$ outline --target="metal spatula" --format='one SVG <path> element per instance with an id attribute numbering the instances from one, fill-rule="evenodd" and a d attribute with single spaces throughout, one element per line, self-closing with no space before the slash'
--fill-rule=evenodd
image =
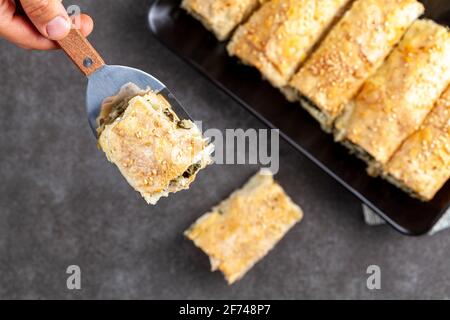
<path id="1" fill-rule="evenodd" d="M 86 76 L 88 79 L 86 98 L 86 106 L 89 123 L 95 135 L 97 136 L 96 130 L 97 126 L 96 120 L 99 114 L 102 101 L 106 98 L 117 94 L 123 85 L 130 82 L 135 84 L 143 89 L 149 88 L 158 93 L 162 94 L 171 105 L 173 109 L 180 119 L 192 119 L 164 84 L 154 77 L 140 70 L 123 66 L 118 66 L 106 65 L 104 61 L 99 54 L 84 36 L 76 29 L 72 29 L 68 36 L 58 43 L 65 52 L 77 66 Z"/>

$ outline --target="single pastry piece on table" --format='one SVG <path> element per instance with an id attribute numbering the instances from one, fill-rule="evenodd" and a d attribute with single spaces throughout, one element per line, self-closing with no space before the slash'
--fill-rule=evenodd
<path id="1" fill-rule="evenodd" d="M 115 164 L 131 186 L 142 195 L 148 204 L 156 204 L 161 197 L 165 197 L 174 192 L 189 188 L 199 171 L 211 163 L 211 154 L 213 150 L 213 145 L 203 138 L 202 134 L 196 125 L 190 120 L 179 119 L 163 96 L 150 90 L 142 90 L 133 84 L 126 84 L 117 96 L 106 99 L 102 105 L 101 112 L 97 120 L 98 124 L 99 147 L 104 151 L 109 161 Z"/>
<path id="2" fill-rule="evenodd" d="M 424 6 L 416 0 L 357 0 L 327 36 L 317 49 L 293 78 L 290 83 L 289 90 L 296 94 L 305 109 L 315 118 L 319 121 L 325 131 L 331 132 L 336 118 L 342 113 L 345 104 L 349 102 L 358 92 L 365 81 L 380 67 L 394 47 L 401 39 L 408 28 L 424 11 Z"/>
<path id="3" fill-rule="evenodd" d="M 450 178 L 450 86 L 427 117 L 421 128 L 411 135 L 394 154 L 392 158 L 383 168 L 383 176 L 394 184 L 407 192 L 411 195 L 424 201 L 430 201 Z"/>
<path id="4" fill-rule="evenodd" d="M 249 20 L 238 28 L 227 47 L 230 55 L 238 57 L 243 63 L 257 68 L 266 79 L 275 87 L 282 89 L 288 84 L 289 80 L 297 70 L 301 63 L 305 60 L 312 49 L 332 23 L 344 10 L 350 0 L 334 0 L 330 1 L 316 0 L 273 0 L 266 3 L 251 16 Z"/>
<path id="5" fill-rule="evenodd" d="M 365 83 L 360 93 L 347 107 L 346 112 L 336 125 L 336 138 L 369 164 L 369 172 L 376 175 L 379 171 L 389 160 L 405 139 L 419 128 L 441 95 L 450 83 L 450 33 L 448 29 L 429 20 L 418 20 L 411 27 L 401 42 L 378 72 Z"/>
<path id="6" fill-rule="evenodd" d="M 286 194 L 280 186 L 274 180 L 270 171 L 263 170 L 248 181 L 242 189 L 235 191 L 232 195 L 199 219 L 185 234 L 198 247 L 206 253 L 210 259 L 212 270 L 221 270 L 230 285 L 240 279 L 282 239 L 285 234 L 297 223 L 302 219 L 303 215 L 302 211 Z"/>
<path id="7" fill-rule="evenodd" d="M 242 22 L 258 7 L 260 3 L 267 1 L 268 0 L 183 0 L 181 5 L 186 11 L 197 19 L 209 30 L 213 32 L 220 41 L 228 39 L 231 34 L 238 25 Z"/>

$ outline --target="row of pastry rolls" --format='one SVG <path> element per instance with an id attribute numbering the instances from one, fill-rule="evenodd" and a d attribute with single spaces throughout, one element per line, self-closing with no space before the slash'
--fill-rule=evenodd
<path id="1" fill-rule="evenodd" d="M 399 45 L 376 74 L 366 81 L 357 97 L 348 104 L 347 109 L 348 115 L 344 115 L 336 124 L 338 140 L 342 140 L 350 144 L 357 145 L 362 158 L 375 162 L 381 165 L 385 164 L 407 136 L 417 129 L 431 110 L 437 100 L 446 88 L 450 81 L 450 34 L 446 28 L 428 20 L 417 20 L 409 30 Z"/>
<path id="2" fill-rule="evenodd" d="M 334 121 L 343 111 L 344 107 L 357 93 L 365 81 L 382 65 L 386 58 L 410 26 L 424 11 L 423 5 L 415 0 L 359 0 L 354 2 L 351 8 L 331 31 L 321 44 L 290 82 L 290 90 L 295 93 L 302 101 L 302 105 L 318 120 L 326 131 L 331 131 Z"/>
<path id="3" fill-rule="evenodd" d="M 198 19 L 209 30 L 213 32 L 220 41 L 226 40 L 238 25 L 244 21 L 260 4 L 268 0 L 183 0 L 181 6 L 192 15 Z"/>
<path id="4" fill-rule="evenodd" d="M 418 130 L 408 137 L 402 145 L 396 151 L 387 164 L 383 168 L 383 176 L 397 186 L 409 193 L 413 196 L 426 201 L 433 199 L 435 195 L 443 186 L 450 177 L 450 86 L 438 101 L 435 107 Z"/>
<path id="5" fill-rule="evenodd" d="M 237 56 L 243 63 L 256 67 L 272 85 L 282 90 L 289 100 L 299 100 L 304 108 L 321 123 L 322 127 L 328 132 L 335 131 L 336 137 L 370 164 L 372 173 L 382 172 L 393 155 L 407 138 L 419 128 L 437 100 L 449 83 L 449 50 L 447 29 L 427 20 L 417 20 L 424 11 L 424 7 L 418 0 L 337 0 L 329 1 L 307 0 L 269 0 L 253 13 L 247 21 L 239 26 L 228 45 L 230 55 Z"/>
<path id="6" fill-rule="evenodd" d="M 301 98 L 312 103 L 304 105 L 307 110 L 322 123 L 323 127 L 329 130 L 337 116 L 342 112 L 344 105 L 354 96 L 365 80 L 375 72 L 401 38 L 407 29 L 424 11 L 423 5 L 416 0 L 249 0 L 242 1 L 230 0 L 184 0 L 181 6 L 197 18 L 221 40 L 227 39 L 234 29 L 238 25 L 227 47 L 229 54 L 238 58 L 244 63 L 257 68 L 272 85 L 280 89 L 290 101 Z"/>
<path id="7" fill-rule="evenodd" d="M 404 189 L 414 190 L 411 194 L 429 201 L 449 178 L 449 163 L 447 158 L 443 159 L 440 165 L 430 171 L 428 166 L 437 161 L 421 162 L 421 168 L 415 168 L 416 161 L 412 166 L 404 148 L 410 149 L 411 142 L 404 141 L 416 133 L 414 140 L 416 144 L 428 145 L 428 135 L 420 133 L 422 123 L 427 127 L 427 117 L 434 108 L 449 108 L 440 106 L 442 102 L 436 103 L 450 83 L 450 33 L 448 29 L 429 20 L 418 20 L 411 27 L 399 45 L 392 53 L 376 74 L 366 81 L 358 95 L 346 107 L 345 114 L 336 122 L 336 138 L 343 143 L 369 164 L 369 172 L 376 174 L 384 172 L 389 181 L 394 182 L 393 176 L 399 179 L 406 177 L 402 183 L 394 183 Z M 425 153 L 441 151 L 448 147 L 449 132 L 443 129 L 439 131 L 431 130 L 434 141 L 448 141 L 442 145 L 433 143 L 421 151 Z M 420 179 L 422 186 L 416 185 Z M 430 185 L 429 179 L 435 180 Z M 444 173 L 435 175 L 437 171 Z"/>
<path id="8" fill-rule="evenodd" d="M 256 67 L 267 80 L 275 87 L 282 88 L 288 85 L 289 81 L 300 65 L 308 56 L 314 46 L 332 23 L 336 17 L 340 15 L 350 0 L 332 0 L 328 1 L 312 0 L 273 0 L 267 2 L 255 13 L 250 17 L 249 21 L 238 28 L 227 47 L 230 55 L 237 57 L 246 64 Z"/>

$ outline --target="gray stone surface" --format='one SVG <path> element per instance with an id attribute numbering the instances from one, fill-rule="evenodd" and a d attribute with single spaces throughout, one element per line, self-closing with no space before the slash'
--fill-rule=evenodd
<path id="1" fill-rule="evenodd" d="M 213 166 L 201 173 L 191 189 L 162 200 L 157 207 L 147 206 L 97 148 L 84 114 L 85 81 L 61 52 L 26 52 L 2 41 L 0 49 L 0 298 L 183 298 L 229 299 L 236 298 L 279 299 L 324 298 L 450 298 L 450 279 L 449 266 L 450 238 L 447 230 L 433 237 L 408 238 L 385 226 L 373 228 L 365 225 L 361 213 L 361 204 L 340 186 L 285 143 L 281 145 L 281 171 L 277 178 L 291 196 L 305 211 L 305 220 L 293 229 L 269 255 L 252 269 L 242 281 L 229 288 L 219 273 L 210 273 L 207 258 L 182 236 L 182 232 L 199 216 L 238 187 L 258 169 L 253 166 Z M 91 40 L 109 63 L 134 66 L 154 74 L 169 86 L 196 119 L 202 119 L 207 127 L 228 128 L 263 128 L 262 124 L 182 61 L 159 44 L 147 30 L 145 17 L 150 1 L 142 0 L 72 1 L 95 18 L 96 28 Z M 366 289 L 366 267 L 372 264 L 380 265 L 382 272 L 382 289 L 376 292 Z M 78 264 L 82 270 L 82 291 L 66 290 L 66 266 Z"/>

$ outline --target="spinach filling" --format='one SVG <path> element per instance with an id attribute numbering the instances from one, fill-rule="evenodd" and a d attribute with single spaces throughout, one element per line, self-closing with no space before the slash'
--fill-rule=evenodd
<path id="1" fill-rule="evenodd" d="M 112 123 L 118 118 L 123 115 L 128 106 L 129 102 L 132 98 L 131 96 L 130 98 L 122 100 L 114 105 L 111 110 L 111 111 L 105 118 L 101 118 L 99 121 L 99 126 L 97 130 L 98 134 L 102 133 L 106 126 Z"/>
<path id="2" fill-rule="evenodd" d="M 165 108 L 163 112 L 165 116 L 170 120 L 168 121 L 175 122 L 175 116 L 171 111 L 169 108 Z"/>
<path id="3" fill-rule="evenodd" d="M 186 129 L 188 130 L 193 128 L 193 123 L 191 121 L 185 120 L 180 120 L 179 122 L 178 120 L 177 127 L 182 129 Z"/>
<path id="4" fill-rule="evenodd" d="M 187 169 L 182 175 L 183 177 L 187 179 L 194 175 L 201 167 L 201 163 L 199 162 L 194 164 L 193 164 L 187 168 Z"/>
<path id="5" fill-rule="evenodd" d="M 170 182 L 170 185 L 175 185 L 179 183 L 184 179 L 188 179 L 197 173 L 201 168 L 201 163 L 199 162 L 191 165 L 190 165 L 182 175 L 174 179 Z"/>

